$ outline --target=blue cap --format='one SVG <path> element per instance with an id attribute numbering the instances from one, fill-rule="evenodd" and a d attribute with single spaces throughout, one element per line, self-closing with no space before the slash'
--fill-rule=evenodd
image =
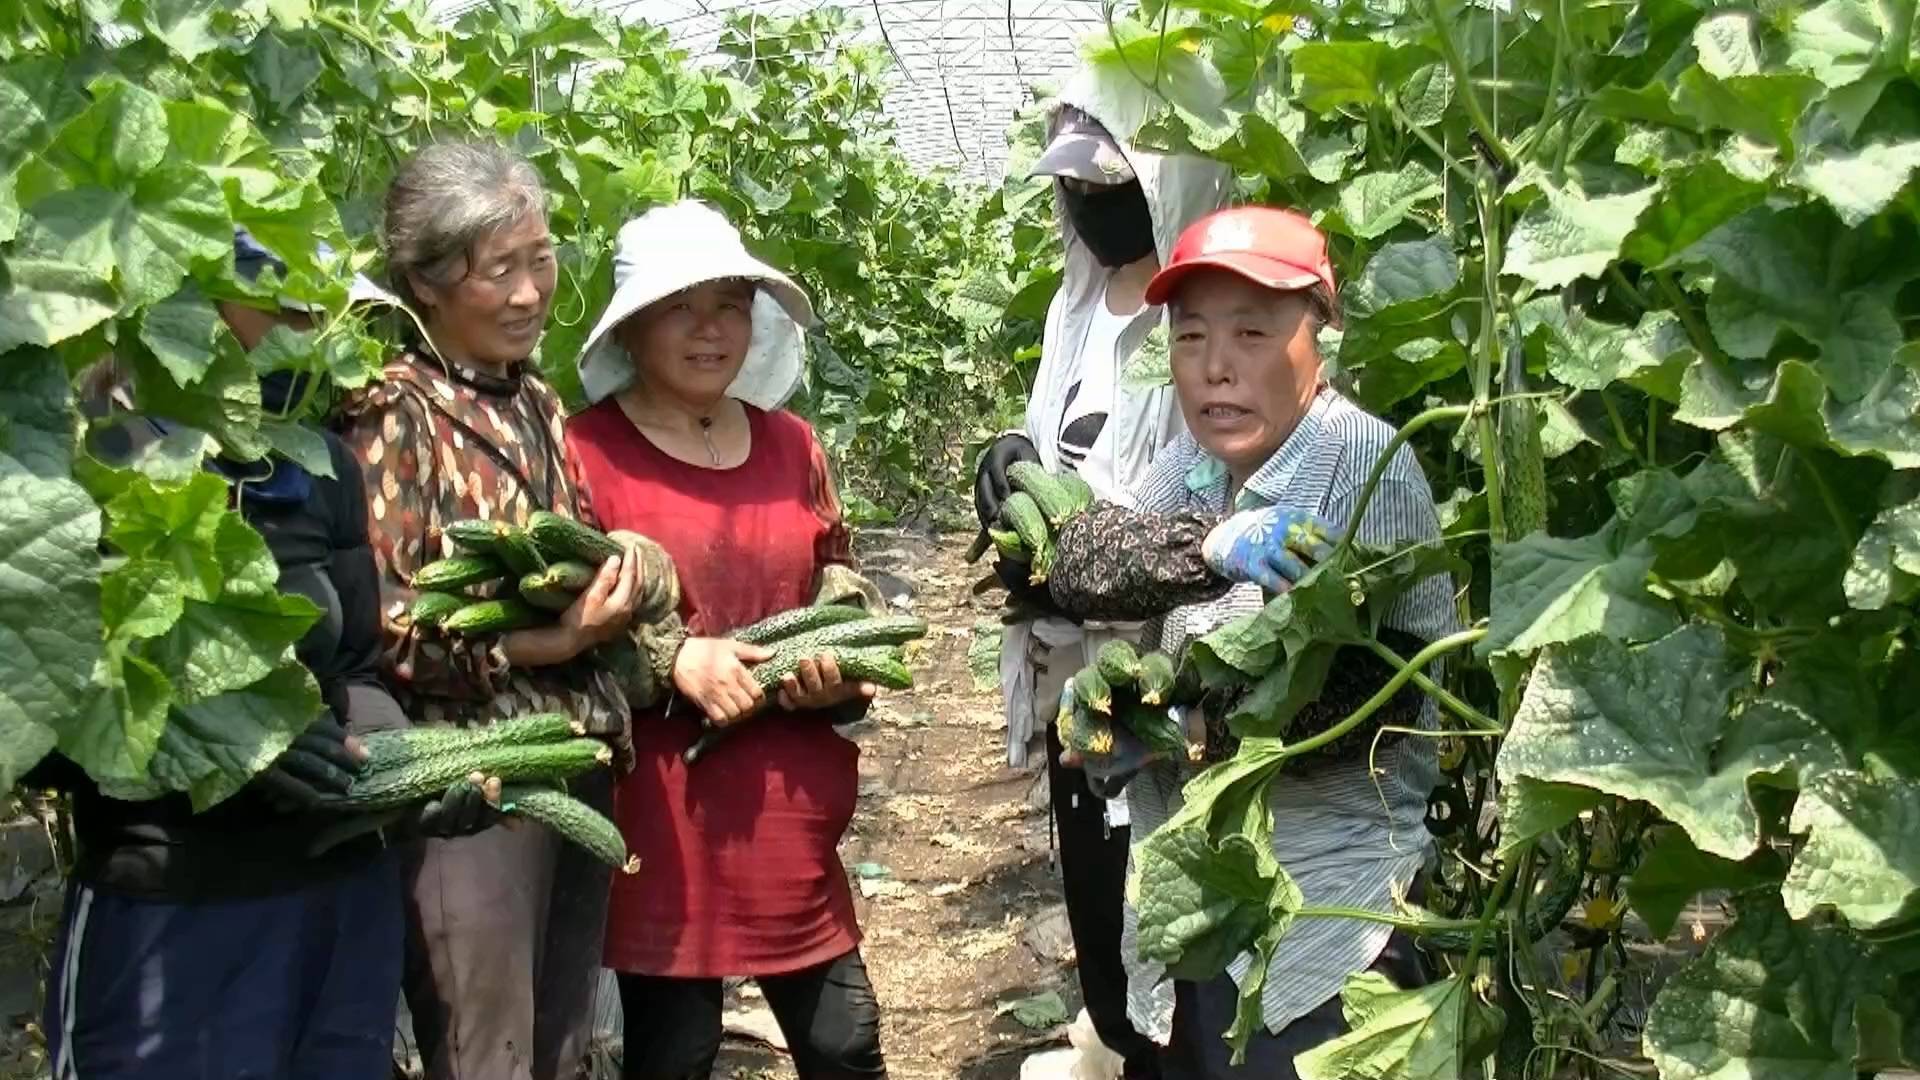
<path id="1" fill-rule="evenodd" d="M 246 280 L 255 281 L 263 269 L 270 265 L 284 278 L 288 268 L 284 261 L 259 243 L 247 229 L 237 226 L 234 230 L 234 255 L 236 271 Z"/>

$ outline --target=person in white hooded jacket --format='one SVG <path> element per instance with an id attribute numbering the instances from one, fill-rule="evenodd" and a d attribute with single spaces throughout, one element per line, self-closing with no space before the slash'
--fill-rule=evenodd
<path id="1" fill-rule="evenodd" d="M 1043 326 L 1042 358 L 1022 431 L 1005 433 L 981 456 L 974 495 L 982 526 L 993 521 L 1009 491 L 1005 470 L 1016 461 L 1037 461 L 1050 471 L 1075 471 L 1102 500 L 1127 505 L 1130 490 L 1145 476 L 1156 453 L 1184 430 L 1166 364 L 1167 347 L 1162 308 L 1145 304 L 1145 288 L 1185 226 L 1226 204 L 1232 182 L 1229 168 L 1208 159 L 1143 151 L 1131 144 L 1155 100 L 1151 90 L 1123 70 L 1090 63 L 1059 94 L 1048 123 L 1049 142 L 1031 173 L 1054 177 L 1057 214 L 1065 247 L 1065 274 Z M 1103 1045 L 1124 1061 L 1124 1078 L 1157 1077 L 1156 1046 L 1128 1023 L 1120 940 L 1129 836 L 1125 800 L 1105 801 L 1090 791 L 1084 773 L 1060 765 L 1061 748 L 1053 723 L 1063 683 L 1112 636 L 1138 637 L 1139 626 L 1079 624 L 1062 618 L 1044 617 L 1007 627 L 1001 663 L 1010 765 L 1022 768 L 1043 738 L 1066 905 L 1087 1013 Z M 1019 576 L 1003 569 L 1001 576 L 1017 598 L 1033 595 Z"/>

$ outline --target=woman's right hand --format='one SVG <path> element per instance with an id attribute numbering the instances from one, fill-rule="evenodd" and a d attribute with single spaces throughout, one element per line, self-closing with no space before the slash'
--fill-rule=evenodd
<path id="1" fill-rule="evenodd" d="M 772 650 L 724 638 L 696 638 L 687 638 L 674 660 L 673 679 L 676 690 L 700 708 L 714 727 L 726 727 L 749 715 L 763 702 L 765 693 L 752 677 L 749 666 L 771 659 Z"/>
<path id="2" fill-rule="evenodd" d="M 641 557 L 637 551 L 628 551 L 623 556 L 607 559 L 594 579 L 557 621 L 580 653 L 618 637 L 629 625 L 643 592 L 640 576 Z"/>

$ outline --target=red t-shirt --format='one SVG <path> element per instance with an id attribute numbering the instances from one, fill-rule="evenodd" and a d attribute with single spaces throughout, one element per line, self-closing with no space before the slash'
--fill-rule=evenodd
<path id="1" fill-rule="evenodd" d="M 615 876 L 604 959 L 614 970 L 675 977 L 710 977 L 782 974 L 823 963 L 854 949 L 860 937 L 847 877 L 836 850 L 856 803 L 858 748 L 820 717 L 775 713 L 755 717 L 689 768 L 679 757 L 701 731 L 694 711 L 684 701 L 669 719 L 657 708 L 634 716 L 635 770 L 618 784 L 615 815 L 631 852 L 642 859 L 639 874 Z M 809 603 L 821 565 L 850 562 L 849 540 L 822 450 L 807 423 L 791 413 L 747 409 L 752 443 L 746 462 L 732 469 L 703 468 L 676 460 L 652 445 L 610 398 L 571 419 L 566 430 L 567 454 L 602 529 L 635 531 L 660 543 L 676 562 L 682 588 L 681 615 L 694 636 L 718 636 L 783 610 Z"/>

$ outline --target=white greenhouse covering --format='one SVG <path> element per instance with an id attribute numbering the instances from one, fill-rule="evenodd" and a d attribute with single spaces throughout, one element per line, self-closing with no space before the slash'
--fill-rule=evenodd
<path id="1" fill-rule="evenodd" d="M 897 59 L 886 109 L 904 155 L 918 167 L 954 167 L 963 178 L 992 183 L 1003 174 L 1007 150 L 1007 128 L 1018 110 L 1065 76 L 1076 65 L 1079 40 L 1104 24 L 1102 0 L 576 0 L 587 7 L 608 11 L 621 20 L 642 20 L 666 29 L 676 45 L 696 58 L 711 54 L 729 14 L 792 16 L 832 3 L 845 9 L 862 40 L 888 47 Z M 432 10 L 448 19 L 485 4 L 485 0 L 434 0 Z"/>

